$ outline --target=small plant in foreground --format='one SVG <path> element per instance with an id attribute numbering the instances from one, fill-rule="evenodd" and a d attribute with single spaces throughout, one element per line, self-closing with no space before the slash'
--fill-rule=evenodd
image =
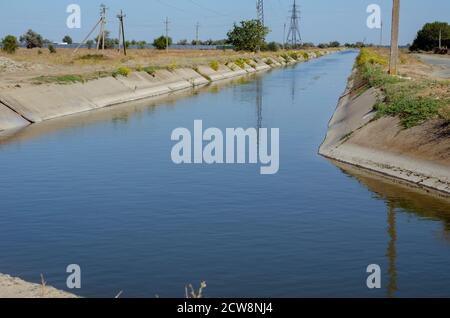
<path id="1" fill-rule="evenodd" d="M 127 77 L 131 74 L 131 70 L 129 68 L 125 67 L 120 67 L 113 73 L 113 77 L 124 76 L 122 77 Z"/>
<path id="2" fill-rule="evenodd" d="M 210 63 L 210 67 L 215 71 L 218 71 L 219 70 L 219 66 L 220 66 L 218 61 L 213 61 Z"/>

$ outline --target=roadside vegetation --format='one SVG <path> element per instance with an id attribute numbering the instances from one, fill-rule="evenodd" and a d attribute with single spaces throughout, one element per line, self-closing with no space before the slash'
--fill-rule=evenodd
<path id="1" fill-rule="evenodd" d="M 440 117 L 448 124 L 450 124 L 450 81 L 443 81 L 427 79 L 403 77 L 399 76 L 395 77 L 387 74 L 387 69 L 388 61 L 387 56 L 374 49 L 363 48 L 357 60 L 358 74 L 358 79 L 366 83 L 370 87 L 378 88 L 382 92 L 383 98 L 376 104 L 375 109 L 378 113 L 378 117 L 385 116 L 395 116 L 399 117 L 404 128 L 410 128 L 421 124 L 430 119 Z"/>

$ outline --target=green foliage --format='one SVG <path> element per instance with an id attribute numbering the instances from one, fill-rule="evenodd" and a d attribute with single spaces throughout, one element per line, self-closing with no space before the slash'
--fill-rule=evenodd
<path id="1" fill-rule="evenodd" d="M 446 47 L 450 47 L 450 25 L 445 22 L 435 22 L 433 23 L 426 23 L 423 27 L 418 33 L 415 40 L 410 48 L 411 51 L 416 51 L 420 50 L 427 51 L 431 51 L 438 46 L 439 42 L 439 34 L 441 31 L 442 41 L 442 46 Z"/>
<path id="2" fill-rule="evenodd" d="M 113 49 L 118 42 L 118 39 L 114 39 L 110 38 L 110 33 L 109 31 L 105 31 L 105 48 L 108 49 Z M 98 43 L 100 47 L 103 47 L 103 39 L 101 36 L 99 40 L 99 38 L 96 39 L 96 43 Z"/>
<path id="3" fill-rule="evenodd" d="M 114 78 L 115 77 L 121 76 L 125 77 L 128 77 L 131 73 L 131 69 L 127 68 L 129 67 L 122 67 L 124 66 L 120 67 L 112 74 Z"/>
<path id="4" fill-rule="evenodd" d="M 140 41 L 137 43 L 138 49 L 145 49 L 146 43 L 147 45 L 146 41 Z"/>
<path id="5" fill-rule="evenodd" d="M 84 78 L 80 75 L 64 75 L 60 76 L 43 76 L 37 77 L 32 80 L 33 84 L 37 85 L 42 84 L 53 84 L 66 85 L 76 83 L 81 83 L 85 82 Z"/>
<path id="6" fill-rule="evenodd" d="M 373 50 L 366 48 L 362 48 L 358 57 L 357 58 L 357 65 L 361 67 L 367 64 L 376 65 L 387 66 L 388 62 L 387 58 L 385 58 L 379 55 Z"/>
<path id="7" fill-rule="evenodd" d="M 178 66 L 175 62 L 173 62 L 166 67 L 168 71 L 172 72 L 176 70 Z"/>
<path id="8" fill-rule="evenodd" d="M 267 44 L 265 48 L 267 51 L 276 52 L 280 50 L 280 45 L 278 43 L 274 42 L 271 42 Z"/>
<path id="9" fill-rule="evenodd" d="M 102 54 L 87 54 L 82 56 L 81 56 L 76 59 L 79 60 L 88 60 L 99 61 L 104 60 L 107 58 Z"/>
<path id="10" fill-rule="evenodd" d="M 385 116 L 399 116 L 403 128 L 410 128 L 421 124 L 427 120 L 442 114 L 446 113 L 443 109 L 450 103 L 449 99 L 424 96 L 420 93 L 432 86 L 429 82 L 409 80 L 391 76 L 383 69 L 384 60 L 377 57 L 374 51 L 367 49 L 362 49 L 360 55 L 357 60 L 360 78 L 366 81 L 370 87 L 374 87 L 380 89 L 383 93 L 384 99 L 376 104 L 375 109 L 378 113 L 378 117 Z"/>
<path id="11" fill-rule="evenodd" d="M 88 49 L 92 49 L 93 45 L 94 45 L 94 41 L 92 40 L 88 40 L 86 43 Z"/>
<path id="12" fill-rule="evenodd" d="M 39 34 L 30 29 L 25 34 L 20 37 L 20 42 L 24 44 L 25 44 L 28 49 L 37 48 L 35 47 L 41 48 L 43 47 L 44 41 L 43 37 Z"/>
<path id="13" fill-rule="evenodd" d="M 234 63 L 239 67 L 242 69 L 245 69 L 246 67 L 246 63 L 245 59 L 241 58 L 237 58 L 239 59 L 236 59 Z"/>
<path id="14" fill-rule="evenodd" d="M 157 70 L 157 68 L 152 66 L 149 66 L 142 69 L 142 70 L 148 74 L 152 76 L 154 76 Z"/>
<path id="15" fill-rule="evenodd" d="M 289 52 L 288 55 L 289 57 L 295 60 L 297 60 L 301 57 L 300 56 L 298 52 L 291 51 L 293 52 Z"/>
<path id="16" fill-rule="evenodd" d="M 270 66 L 274 64 L 274 62 L 271 58 L 267 58 L 265 61 L 266 64 Z"/>
<path id="17" fill-rule="evenodd" d="M 160 37 L 155 39 L 153 43 L 153 45 L 156 49 L 161 50 L 163 50 L 167 48 L 167 42 L 169 46 L 172 45 L 172 38 L 167 38 L 164 36 L 160 36 Z"/>
<path id="18" fill-rule="evenodd" d="M 51 44 L 48 45 L 48 50 L 49 50 L 51 54 L 55 54 L 56 52 L 56 51 L 55 47 Z"/>
<path id="19" fill-rule="evenodd" d="M 387 115 L 390 116 L 399 116 L 402 124 L 404 128 L 410 128 L 416 126 L 437 115 L 441 105 L 441 101 L 435 99 L 401 95 L 402 96 L 394 100 L 388 104 L 384 102 L 379 103 L 374 107 L 378 112 L 379 116 Z"/>
<path id="20" fill-rule="evenodd" d="M 242 51 L 251 51 L 255 52 L 264 45 L 265 39 L 269 32 L 268 28 L 262 25 L 262 23 L 258 20 L 249 20 L 247 21 L 242 21 L 239 25 L 235 24 L 232 30 L 228 32 L 228 42 L 234 46 L 235 50 Z"/>
<path id="21" fill-rule="evenodd" d="M 213 61 L 210 63 L 210 67 L 215 71 L 218 71 L 220 66 L 218 61 Z"/>
<path id="22" fill-rule="evenodd" d="M 62 42 L 67 44 L 69 45 L 73 44 L 73 41 L 71 37 L 67 35 L 63 38 Z"/>
<path id="23" fill-rule="evenodd" d="M 9 54 L 11 54 L 15 53 L 18 48 L 17 38 L 11 35 L 7 35 L 2 41 L 2 46 L 4 47 L 1 49 Z"/>

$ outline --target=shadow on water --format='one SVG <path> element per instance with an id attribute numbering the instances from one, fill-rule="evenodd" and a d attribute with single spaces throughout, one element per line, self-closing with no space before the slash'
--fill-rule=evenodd
<path id="1" fill-rule="evenodd" d="M 397 261 L 398 251 L 397 247 L 398 237 L 396 223 L 399 212 L 413 215 L 421 219 L 438 221 L 442 223 L 443 228 L 441 238 L 450 244 L 450 199 L 441 195 L 436 193 L 432 193 L 420 188 L 416 188 L 406 184 L 343 163 L 329 160 L 336 166 L 346 175 L 356 180 L 360 184 L 372 192 L 379 199 L 384 201 L 386 205 L 388 243 L 386 255 L 388 259 L 389 265 L 388 271 L 389 277 L 387 288 L 387 297 L 394 297 L 399 288 L 397 281 Z"/>

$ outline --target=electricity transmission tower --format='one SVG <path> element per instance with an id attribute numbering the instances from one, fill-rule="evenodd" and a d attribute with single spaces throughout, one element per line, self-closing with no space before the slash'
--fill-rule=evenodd
<path id="1" fill-rule="evenodd" d="M 287 38 L 287 42 L 291 44 L 294 47 L 302 42 L 302 41 L 299 24 L 300 18 L 300 12 L 297 5 L 296 4 L 296 0 L 294 0 L 293 6 L 291 11 L 290 26 Z"/>
<path id="2" fill-rule="evenodd" d="M 125 19 L 126 15 L 124 15 L 122 10 L 121 10 L 117 17 L 119 20 L 119 38 L 118 36 L 119 42 L 118 49 L 120 53 L 121 43 L 122 40 L 123 49 L 125 57 L 127 54 L 127 47 L 125 38 L 124 23 L 124 17 Z"/>
<path id="3" fill-rule="evenodd" d="M 257 10 L 257 20 L 260 21 L 263 26 L 265 25 L 264 22 L 264 1 L 262 0 L 257 0 L 256 8 Z"/>

